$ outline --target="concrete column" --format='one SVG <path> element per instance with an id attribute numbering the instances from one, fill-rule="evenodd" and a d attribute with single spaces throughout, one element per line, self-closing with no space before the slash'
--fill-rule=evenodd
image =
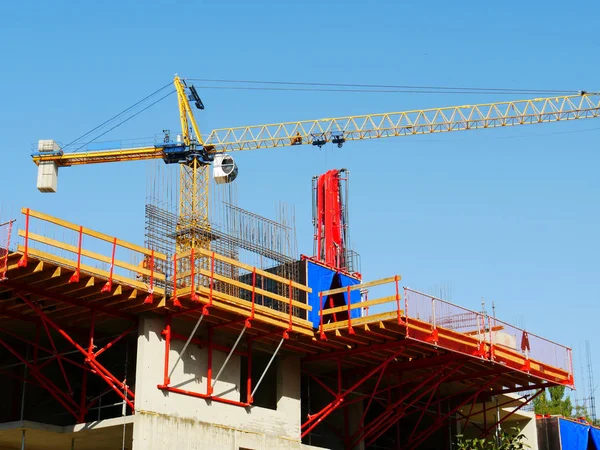
<path id="1" fill-rule="evenodd" d="M 277 410 L 256 407 L 246 408 L 179 394 L 162 391 L 156 387 L 163 382 L 164 357 L 164 342 L 161 335 L 165 320 L 155 316 L 141 316 L 138 339 L 135 395 L 136 410 L 133 437 L 135 450 L 174 448 L 199 449 L 213 448 L 237 450 L 240 446 L 255 449 L 269 448 L 296 449 L 305 448 L 300 443 L 300 360 L 296 357 L 281 357 L 278 364 L 278 393 Z M 191 344 L 186 351 L 171 377 L 171 385 L 185 390 L 206 393 L 207 350 Z M 234 354 L 214 387 L 214 394 L 236 401 L 241 400 L 239 391 L 241 364 L 240 357 Z M 213 376 L 217 373 L 227 355 L 213 349 Z M 171 365 L 175 362 L 184 344 L 180 341 L 172 341 L 170 356 Z M 175 323 L 172 328 L 177 332 Z"/>

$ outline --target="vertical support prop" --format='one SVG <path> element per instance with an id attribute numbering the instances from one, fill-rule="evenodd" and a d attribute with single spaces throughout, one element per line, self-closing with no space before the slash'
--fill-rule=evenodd
<path id="1" fill-rule="evenodd" d="M 28 252 L 29 230 L 30 214 L 30 210 L 28 207 L 26 210 L 26 219 L 25 234 L 24 251 L 23 255 L 20 260 L 19 259 L 18 266 L 19 268 L 23 268 L 27 267 L 28 259 Z"/>
<path id="2" fill-rule="evenodd" d="M 323 329 L 323 296 L 322 292 L 323 291 L 319 292 L 320 310 L 320 339 L 325 340 L 327 340 L 326 335 Z"/>
<path id="3" fill-rule="evenodd" d="M 83 228 L 81 225 L 79 228 L 78 244 L 77 261 L 77 266 L 76 270 L 70 278 L 68 283 L 75 283 L 79 282 L 80 278 L 80 270 L 81 260 L 82 244 L 83 232 Z"/>
<path id="4" fill-rule="evenodd" d="M 347 290 L 347 304 L 348 324 L 348 331 L 350 335 L 354 335 L 356 333 L 355 332 L 352 326 L 351 313 L 351 289 L 350 285 L 348 285 Z"/>
<path id="5" fill-rule="evenodd" d="M 437 344 L 438 340 L 438 333 L 436 321 L 435 299 L 434 297 L 431 297 L 431 306 L 432 328 L 431 333 L 427 338 L 426 340 L 435 344 Z"/>
<path id="6" fill-rule="evenodd" d="M 194 301 L 198 301 L 198 297 L 196 293 L 195 284 L 195 250 L 193 247 L 191 250 L 190 260 L 191 272 L 191 300 Z"/>
<path id="7" fill-rule="evenodd" d="M 246 401 L 249 405 L 253 403 L 252 390 L 252 340 L 249 339 L 247 345 L 247 397 Z"/>
<path id="8" fill-rule="evenodd" d="M 245 323 L 245 327 L 251 328 L 251 322 L 254 318 L 255 314 L 255 305 L 256 283 L 256 267 L 253 267 L 252 278 L 252 283 L 251 304 L 251 313 L 250 317 L 246 319 Z"/>
<path id="9" fill-rule="evenodd" d="M 399 283 L 400 277 L 396 274 L 394 279 L 395 281 L 396 300 L 397 306 L 397 317 L 398 325 L 404 325 L 402 318 L 401 303 L 401 297 L 399 287 Z"/>
<path id="10" fill-rule="evenodd" d="M 406 337 L 408 338 L 410 333 L 409 322 L 409 293 L 408 289 L 404 286 L 404 309 L 406 328 Z"/>
<path id="11" fill-rule="evenodd" d="M 209 308 L 212 307 L 213 303 L 214 278 L 215 270 L 215 251 L 211 252 L 211 276 L 209 282 L 209 300 L 208 304 L 203 307 L 203 311 L 202 314 L 205 315 L 209 315 Z"/>
<path id="12" fill-rule="evenodd" d="M 212 349 L 213 333 L 214 331 L 212 327 L 209 327 L 208 333 L 207 366 L 207 396 L 211 396 L 213 391 L 212 384 L 212 353 L 213 347 Z"/>
<path id="13" fill-rule="evenodd" d="M 179 308 L 182 306 L 180 302 L 177 297 L 177 254 L 175 253 L 173 257 L 174 270 L 173 281 L 173 290 L 172 301 L 174 306 Z"/>
<path id="14" fill-rule="evenodd" d="M 7 238 L 5 252 L 4 256 L 0 256 L 0 281 L 6 280 L 6 275 L 8 268 L 8 258 L 11 240 L 12 228 L 14 220 L 8 222 L 7 226 L 8 226 Z"/>
<path id="15" fill-rule="evenodd" d="M 154 253 L 154 249 L 152 249 L 151 252 L 150 260 L 149 265 L 150 272 L 149 285 L 148 294 L 145 300 L 144 299 L 144 304 L 152 304 L 153 299 L 154 275 L 155 258 Z"/>
<path id="16" fill-rule="evenodd" d="M 172 315 L 168 314 L 165 320 L 165 328 L 162 333 L 165 339 L 165 348 L 164 367 L 164 371 L 163 386 L 167 387 L 170 383 L 169 370 L 169 359 L 171 336 L 171 325 Z"/>
<path id="17" fill-rule="evenodd" d="M 284 331 L 283 336 L 284 340 L 289 338 L 289 332 L 291 332 L 293 328 L 292 329 L 293 321 L 293 291 L 292 280 L 289 280 L 289 316 L 288 329 Z"/>
<path id="18" fill-rule="evenodd" d="M 102 287 L 101 292 L 104 293 L 110 292 L 112 288 L 112 283 L 114 270 L 114 266 L 117 242 L 117 238 L 115 237 L 114 236 L 113 242 L 112 255 L 111 259 L 111 263 L 109 275 L 109 278 L 106 284 Z"/>

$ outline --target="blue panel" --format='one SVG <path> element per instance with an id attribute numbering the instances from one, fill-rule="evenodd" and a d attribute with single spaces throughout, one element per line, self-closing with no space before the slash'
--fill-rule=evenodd
<path id="1" fill-rule="evenodd" d="M 591 440 L 596 450 L 600 450 L 600 429 L 594 428 L 595 427 L 590 427 L 590 432 Z"/>
<path id="2" fill-rule="evenodd" d="M 562 419 L 559 419 L 560 436 L 562 449 L 567 450 L 587 450 L 589 431 L 590 427 L 584 424 Z"/>
<path id="3" fill-rule="evenodd" d="M 306 263 L 307 284 L 312 289 L 312 293 L 308 294 L 308 304 L 312 307 L 312 311 L 308 312 L 308 320 L 312 323 L 314 328 L 318 328 L 320 324 L 319 320 L 320 306 L 320 301 L 319 292 L 328 290 L 338 287 L 344 287 L 359 284 L 359 280 L 337 272 L 331 269 L 307 260 Z M 360 290 L 355 290 L 350 293 L 350 298 L 351 304 L 360 302 L 361 298 Z M 359 318 L 361 313 L 360 307 L 351 311 L 351 318 Z M 343 293 L 343 304 L 348 305 L 347 293 Z M 327 298 L 323 298 L 324 308 L 327 309 Z"/>

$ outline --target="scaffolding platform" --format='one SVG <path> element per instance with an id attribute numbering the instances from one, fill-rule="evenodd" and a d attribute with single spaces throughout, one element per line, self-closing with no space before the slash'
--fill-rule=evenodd
<path id="1" fill-rule="evenodd" d="M 416 413 L 417 419 L 413 434 L 406 438 L 405 448 L 416 448 L 428 439 L 429 435 L 459 413 L 467 423 L 471 414 L 462 409 L 481 412 L 493 396 L 528 392 L 515 408 L 515 412 L 549 386 L 574 386 L 571 349 L 499 320 L 400 285 L 401 277 L 397 276 L 320 292 L 319 328 L 308 320 L 311 287 L 202 248 L 174 254 L 171 261 L 166 255 L 33 210 L 23 209 L 25 227 L 17 232 L 21 242 L 0 251 L 0 347 L 29 369 L 29 376 L 38 387 L 49 392 L 79 424 L 84 422 L 96 400 L 86 396 L 86 383 L 73 390 L 69 370 L 80 370 L 84 378 L 99 377 L 109 391 L 135 412 L 135 394 L 126 377 L 117 377 L 112 369 L 96 359 L 135 331 L 141 314 L 154 314 L 164 318 L 163 336 L 165 347 L 164 381 L 158 389 L 245 407 L 252 406 L 254 381 L 249 370 L 246 398 L 236 402 L 211 393 L 212 368 L 209 361 L 208 390 L 204 393 L 185 391 L 169 383 L 171 340 L 187 341 L 198 345 L 230 354 L 244 354 L 251 360 L 253 347 L 275 354 L 293 354 L 301 358 L 303 375 L 332 401 L 308 406 L 308 412 L 300 433 L 304 440 L 330 415 L 362 400 L 366 405 L 361 425 L 353 435 L 343 436 L 348 449 L 359 442 L 374 443 L 399 420 Z M 331 296 L 364 288 L 390 289 L 388 295 L 335 307 L 325 300 Z M 67 388 L 58 388 L 56 380 L 43 372 L 55 360 Z M 57 351 L 58 335 L 81 360 Z M 418 424 L 432 413 L 437 407 L 439 416 L 422 431 Z M 17 341 L 36 349 L 33 360 L 16 347 Z M 156 270 L 157 262 L 173 267 L 171 278 Z M 0 368 L 0 374 L 23 381 L 22 374 Z M 231 266 L 232 278 L 215 271 L 215 267 Z M 73 392 L 80 389 L 80 400 L 74 400 Z M 197 334 L 200 324 L 207 333 Z"/>

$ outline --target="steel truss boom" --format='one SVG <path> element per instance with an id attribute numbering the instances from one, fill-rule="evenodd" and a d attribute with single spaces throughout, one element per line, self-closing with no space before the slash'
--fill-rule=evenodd
<path id="1" fill-rule="evenodd" d="M 555 122 L 600 117 L 600 93 L 583 93 L 577 95 L 437 108 L 390 113 L 372 114 L 260 125 L 215 129 L 204 139 L 203 148 L 210 154 L 264 148 L 282 147 L 303 144 L 312 144 L 336 142 L 336 138 L 350 141 L 469 130 Z M 165 157 L 163 146 L 71 153 L 60 155 L 36 155 L 32 158 L 37 165 L 42 161 L 54 161 L 59 166 L 68 166 L 98 163 L 156 159 Z M 193 117 L 189 103 L 183 110 Z M 194 122 L 194 131 L 199 132 Z"/>

